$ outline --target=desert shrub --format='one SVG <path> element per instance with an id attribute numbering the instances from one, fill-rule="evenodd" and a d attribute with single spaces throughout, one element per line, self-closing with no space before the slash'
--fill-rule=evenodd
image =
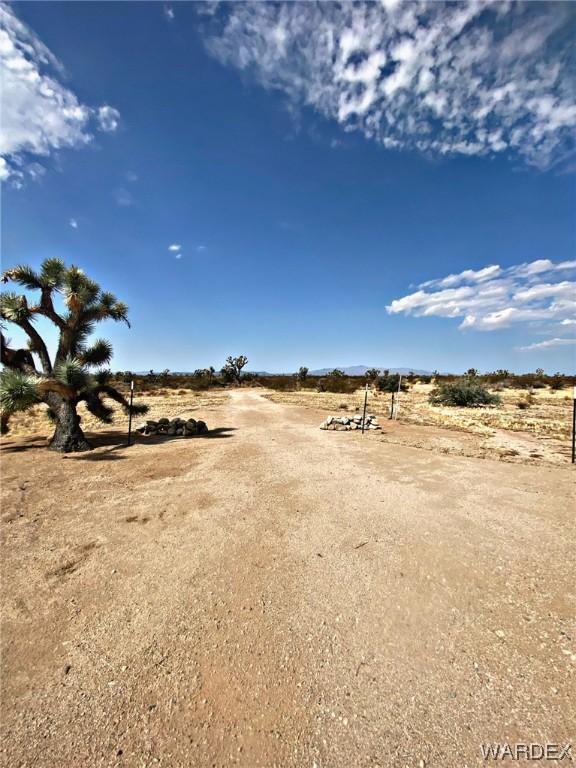
<path id="1" fill-rule="evenodd" d="M 551 391 L 558 391 L 568 384 L 568 377 L 563 376 L 561 373 L 555 373 L 553 376 L 549 377 L 549 382 Z"/>
<path id="2" fill-rule="evenodd" d="M 273 375 L 269 376 L 259 376 L 258 380 L 261 386 L 269 388 L 278 391 L 295 391 L 298 380 L 294 376 L 288 375 Z"/>
<path id="3" fill-rule="evenodd" d="M 340 403 L 339 402 L 338 408 L 341 410 L 348 410 L 348 404 L 344 402 Z"/>
<path id="4" fill-rule="evenodd" d="M 318 382 L 318 391 L 343 394 L 351 394 L 356 391 L 359 385 L 359 382 L 357 378 L 344 376 L 335 376 L 329 375 Z"/>
<path id="5" fill-rule="evenodd" d="M 429 384 L 432 382 L 432 378 L 434 378 L 430 375 L 421 375 L 417 378 L 421 384 Z"/>
<path id="6" fill-rule="evenodd" d="M 524 410 L 530 408 L 531 403 L 526 400 L 520 400 L 516 402 L 517 407 L 521 410 Z"/>
<path id="7" fill-rule="evenodd" d="M 467 377 L 448 383 L 442 384 L 431 392 L 429 398 L 429 402 L 434 405 L 440 405 L 462 407 L 474 407 L 488 405 L 495 405 L 501 403 L 501 397 L 490 392 L 480 383 L 472 377 Z"/>
<path id="8" fill-rule="evenodd" d="M 401 391 L 407 391 L 408 387 L 404 380 L 400 383 L 400 374 L 386 374 L 386 373 L 377 379 L 376 386 L 380 392 L 398 392 L 399 383 Z"/>

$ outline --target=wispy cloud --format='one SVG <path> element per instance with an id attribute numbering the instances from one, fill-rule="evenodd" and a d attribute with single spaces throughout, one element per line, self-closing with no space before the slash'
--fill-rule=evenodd
<path id="1" fill-rule="evenodd" d="M 36 158 L 48 157 L 59 149 L 81 147 L 93 141 L 92 128 L 108 132 L 116 130 L 120 116 L 118 111 L 107 104 L 96 108 L 81 103 L 72 90 L 63 84 L 65 74 L 61 63 L 30 29 L 16 17 L 10 5 L 0 2 L 0 65 L 2 72 L 2 130 L 0 140 L 0 180 L 9 180 L 18 187 L 26 177 L 38 177 Z"/>
<path id="2" fill-rule="evenodd" d="M 264 87 L 284 92 L 292 104 L 309 106 L 342 125 L 345 130 L 358 130 L 389 148 L 410 149 L 442 155 L 489 155 L 511 150 L 531 165 L 546 169 L 565 160 L 575 150 L 572 128 L 576 122 L 576 109 L 571 92 L 571 35 L 566 33 L 575 16 L 570 3 L 418 2 L 394 2 L 387 0 L 380 3 L 228 3 L 206 20 L 206 46 L 221 62 L 237 67 L 257 79 Z"/>
<path id="3" fill-rule="evenodd" d="M 530 350 L 540 350 L 576 344 L 576 338 L 555 338 L 535 343 L 525 346 L 518 347 L 519 350 L 529 351 Z"/>
<path id="4" fill-rule="evenodd" d="M 516 324 L 537 322 L 545 326 L 557 324 L 573 317 L 576 311 L 576 282 L 566 279 L 576 271 L 576 261 L 553 262 L 547 259 L 522 264 L 504 269 L 495 264 L 480 270 L 468 270 L 443 278 L 422 283 L 415 292 L 394 300 L 386 308 L 389 314 L 402 314 L 426 317 L 462 318 L 459 328 L 492 331 Z"/>
<path id="5" fill-rule="evenodd" d="M 168 246 L 168 250 L 172 252 L 180 252 L 182 247 L 181 244 L 173 243 L 175 244 L 171 244 Z"/>
<path id="6" fill-rule="evenodd" d="M 170 5 L 164 5 L 164 14 L 168 21 L 173 21 L 175 17 L 175 14 L 172 6 Z"/>
<path id="7" fill-rule="evenodd" d="M 199 253 L 205 252 L 207 250 L 207 246 L 206 245 L 200 244 L 201 245 L 196 245 L 194 250 Z"/>
<path id="8" fill-rule="evenodd" d="M 78 221 L 74 218 L 70 218 L 69 221 L 69 226 L 74 229 L 77 229 L 78 227 Z"/>
<path id="9" fill-rule="evenodd" d="M 114 200 L 116 200 L 116 205 L 118 205 L 122 208 L 129 208 L 135 202 L 131 192 L 123 187 L 118 187 L 113 191 Z"/>

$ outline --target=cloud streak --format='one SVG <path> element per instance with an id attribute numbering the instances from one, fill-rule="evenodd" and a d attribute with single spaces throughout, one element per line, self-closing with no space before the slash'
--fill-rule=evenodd
<path id="1" fill-rule="evenodd" d="M 108 104 L 94 108 L 81 103 L 73 92 L 63 84 L 64 70 L 60 62 L 29 28 L 17 18 L 9 5 L 0 2 L 0 65 L 2 77 L 2 130 L 0 140 L 0 180 L 10 180 L 15 186 L 21 186 L 24 179 L 38 175 L 36 158 L 44 158 L 61 149 L 82 147 L 93 140 L 92 129 L 113 133 L 118 128 L 120 117 L 119 112 Z"/>
<path id="2" fill-rule="evenodd" d="M 299 3 L 225 3 L 218 14 L 201 11 L 206 17 L 206 44 L 209 52 L 223 63 L 240 69 L 267 88 L 282 91 L 294 106 L 308 106 L 350 130 L 357 130 L 389 148 L 408 149 L 440 155 L 490 155 L 509 151 L 523 158 L 526 163 L 545 169 L 567 160 L 575 152 L 572 128 L 576 122 L 576 109 L 571 92 L 570 45 L 576 18 L 574 7 L 567 3 L 489 3 L 392 2 L 344 4 L 303 2 Z"/>
<path id="3" fill-rule="evenodd" d="M 493 331 L 519 324 L 537 323 L 546 328 L 570 325 L 576 311 L 576 282 L 567 278 L 576 276 L 576 261 L 553 262 L 546 259 L 522 264 L 504 269 L 497 265 L 492 265 L 480 270 L 468 270 L 442 278 L 422 283 L 415 292 L 394 300 L 386 308 L 389 314 L 401 314 L 419 317 L 438 317 L 460 319 L 460 328 L 484 331 Z"/>
<path id="4" fill-rule="evenodd" d="M 576 344 L 576 338 L 555 338 L 531 344 L 526 346 L 518 347 L 519 350 L 529 351 L 530 350 L 538 350 L 554 348 L 556 347 Z"/>

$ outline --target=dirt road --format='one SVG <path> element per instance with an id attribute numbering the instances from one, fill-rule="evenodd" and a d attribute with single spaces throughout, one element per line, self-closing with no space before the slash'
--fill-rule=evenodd
<path id="1" fill-rule="evenodd" d="M 213 436 L 118 448 L 112 435 L 95 452 L 63 458 L 45 451 L 35 439 L 6 440 L 2 451 L 3 549 L 2 757 L 4 766 L 44 768 L 87 766 L 342 768 L 425 766 L 460 768 L 485 764 L 479 746 L 487 742 L 576 742 L 575 684 L 576 658 L 573 475 L 569 468 L 529 467 L 445 455 L 384 443 L 376 434 L 318 431 L 323 414 L 272 403 L 255 391 L 237 390 L 225 408 L 206 414 Z"/>

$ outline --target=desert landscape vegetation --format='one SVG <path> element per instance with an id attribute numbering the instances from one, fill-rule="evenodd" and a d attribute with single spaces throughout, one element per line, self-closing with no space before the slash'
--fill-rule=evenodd
<path id="1" fill-rule="evenodd" d="M 113 353 L 107 341 L 91 342 L 86 331 L 106 316 L 128 321 L 127 308 L 74 267 L 51 260 L 37 272 L 22 266 L 5 273 L 5 279 L 40 293 L 40 303 L 6 291 L 2 296 L 2 320 L 28 331 L 41 364 L 4 340 L 0 397 L 5 434 L 2 438 L 3 663 L 3 759 L 6 765 L 334 766 L 476 766 L 482 744 L 525 734 L 570 743 L 574 719 L 572 684 L 575 667 L 573 592 L 573 487 L 570 457 L 571 378 L 563 375 L 466 372 L 466 376 L 399 374 L 373 369 L 353 378 L 336 369 L 315 377 L 304 367 L 285 377 L 246 373 L 247 356 L 229 357 L 223 367 L 202 369 L 190 374 L 111 372 L 103 367 Z M 365 402 L 381 429 L 328 432 L 317 429 L 327 412 L 341 418 L 363 413 Z M 31 323 L 45 312 L 59 328 L 60 340 L 54 359 Z M 131 409 L 135 430 L 129 446 L 126 428 Z"/>
<path id="2" fill-rule="evenodd" d="M 413 0 L 261 2 L 15 2 L 0 0 L 0 182 L 2 186 L 0 325 L 0 767 L 13 768 L 479 768 L 483 766 L 571 765 L 576 758 L 576 375 L 576 303 L 574 50 L 576 3 Z"/>

